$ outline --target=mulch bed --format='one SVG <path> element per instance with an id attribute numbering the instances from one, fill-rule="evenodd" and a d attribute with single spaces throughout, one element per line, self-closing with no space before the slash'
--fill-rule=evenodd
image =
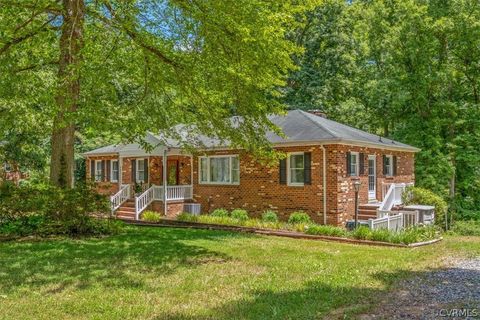
<path id="1" fill-rule="evenodd" d="M 338 237 L 317 235 L 311 235 L 299 232 L 282 230 L 264 229 L 260 229 L 256 228 L 226 225 L 212 224 L 193 222 L 187 222 L 167 219 L 163 219 L 158 223 L 141 221 L 125 220 L 126 223 L 139 226 L 164 227 L 184 228 L 213 230 L 230 231 L 250 233 L 273 236 L 277 236 L 300 239 L 321 240 L 347 243 L 354 244 L 380 246 L 410 248 L 418 247 L 426 245 L 433 244 L 442 240 L 442 238 L 432 240 L 423 242 L 409 244 L 409 245 L 384 242 L 367 240 L 362 240 Z"/>

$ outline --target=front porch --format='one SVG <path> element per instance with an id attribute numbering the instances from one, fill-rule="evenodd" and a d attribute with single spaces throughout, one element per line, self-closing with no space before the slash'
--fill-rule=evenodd
<path id="1" fill-rule="evenodd" d="M 190 202 L 193 198 L 193 185 L 166 186 L 167 193 L 164 192 L 165 188 L 162 186 L 152 185 L 142 192 L 132 196 L 132 186 L 128 184 L 124 184 L 121 188 L 115 195 L 111 196 L 112 212 L 114 212 L 118 218 L 132 220 L 139 220 L 141 213 L 147 209 L 161 212 L 165 215 L 174 215 L 184 211 L 184 204 Z"/>
<path id="2" fill-rule="evenodd" d="M 142 212 L 149 209 L 160 212 L 166 215 L 182 212 L 184 203 L 192 202 L 193 196 L 193 156 L 185 153 L 180 149 L 156 145 L 147 151 L 137 144 L 125 145 L 111 153 L 90 156 L 87 174 L 96 184 L 99 192 L 110 195 L 112 213 L 126 219 L 140 219 Z"/>

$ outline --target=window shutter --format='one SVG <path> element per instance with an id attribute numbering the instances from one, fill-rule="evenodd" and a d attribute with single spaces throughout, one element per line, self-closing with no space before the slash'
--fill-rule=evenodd
<path id="1" fill-rule="evenodd" d="M 106 162 L 107 161 L 103 160 L 101 162 L 101 181 L 105 181 L 105 172 Z"/>
<path id="2" fill-rule="evenodd" d="M 387 158 L 386 155 L 383 155 L 383 175 L 386 175 L 387 173 L 386 158 Z"/>
<path id="3" fill-rule="evenodd" d="M 90 162 L 90 176 L 93 181 L 95 181 L 95 161 L 91 159 Z"/>
<path id="4" fill-rule="evenodd" d="M 282 184 L 287 184 L 287 174 L 286 169 L 287 171 L 286 159 L 282 159 L 280 160 L 279 169 L 279 183 Z"/>
<path id="5" fill-rule="evenodd" d="M 311 154 L 310 152 L 306 152 L 305 154 L 304 152 L 304 184 L 310 185 L 311 183 Z"/>
<path id="6" fill-rule="evenodd" d="M 136 159 L 132 159 L 131 162 L 131 177 L 132 183 L 136 183 Z"/>
<path id="7" fill-rule="evenodd" d="M 148 181 L 148 159 L 144 159 L 144 182 L 147 183 Z"/>
<path id="8" fill-rule="evenodd" d="M 397 156 L 393 156 L 393 162 L 392 166 L 393 166 L 392 168 L 393 172 L 392 172 L 394 177 L 395 176 L 397 175 Z"/>
<path id="9" fill-rule="evenodd" d="M 107 160 L 106 163 L 106 181 L 111 181 L 111 160 Z"/>
<path id="10" fill-rule="evenodd" d="M 365 158 L 365 154 L 363 153 L 359 153 L 359 175 L 363 175 L 365 172 L 365 164 L 364 162 Z"/>
<path id="11" fill-rule="evenodd" d="M 346 171 L 348 176 L 352 175 L 351 174 L 351 153 L 349 152 L 347 152 L 346 157 Z"/>

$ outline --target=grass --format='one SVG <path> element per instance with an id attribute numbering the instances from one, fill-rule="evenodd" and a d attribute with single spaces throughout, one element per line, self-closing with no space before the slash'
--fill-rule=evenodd
<path id="1" fill-rule="evenodd" d="M 429 267 L 438 266 L 440 258 L 452 255 L 480 256 L 480 237 L 448 237 L 437 245 L 411 249 L 360 246 L 330 242 L 302 240 L 217 231 L 163 228 L 128 227 L 123 234 L 99 239 L 73 240 L 69 239 L 33 240 L 0 243 L 0 319 L 277 319 L 310 319 L 322 317 L 339 310 L 348 316 L 364 310 L 385 293 L 400 278 L 427 271 Z"/>

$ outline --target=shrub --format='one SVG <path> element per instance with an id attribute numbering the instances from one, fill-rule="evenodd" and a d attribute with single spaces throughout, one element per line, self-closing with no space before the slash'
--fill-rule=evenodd
<path id="1" fill-rule="evenodd" d="M 451 229 L 451 232 L 458 235 L 467 236 L 480 236 L 480 221 L 476 221 L 472 220 L 470 221 L 456 221 Z"/>
<path id="2" fill-rule="evenodd" d="M 209 215 L 216 217 L 229 217 L 229 213 L 228 210 L 224 209 L 216 209 Z"/>
<path id="3" fill-rule="evenodd" d="M 85 235 L 93 235 L 116 232 L 118 224 L 114 224 L 107 220 L 93 218 L 90 214 L 102 215 L 106 216 L 110 215 L 110 204 L 106 196 L 99 195 L 90 184 L 79 184 L 73 189 L 62 189 L 45 183 L 27 184 L 17 186 L 7 183 L 2 183 L 0 187 L 0 230 L 18 235 L 37 234 L 41 235 L 56 234 L 76 236 Z"/>
<path id="4" fill-rule="evenodd" d="M 364 226 L 360 226 L 352 231 L 351 233 L 354 239 L 366 240 L 370 238 L 371 236 L 371 232 L 372 232 L 369 228 Z"/>
<path id="5" fill-rule="evenodd" d="M 278 217 L 275 211 L 271 210 L 267 210 L 262 213 L 262 221 L 265 222 L 278 222 Z"/>
<path id="6" fill-rule="evenodd" d="M 289 216 L 288 223 L 295 224 L 307 224 L 311 223 L 311 219 L 309 215 L 302 211 L 298 211 L 293 213 Z"/>
<path id="7" fill-rule="evenodd" d="M 375 230 L 370 230 L 370 232 L 368 236 L 368 240 L 386 242 L 390 242 L 392 238 L 392 232 L 386 229 L 379 229 Z"/>
<path id="8" fill-rule="evenodd" d="M 245 221 L 249 219 L 248 213 L 246 210 L 242 209 L 234 209 L 233 211 L 232 209 L 231 216 L 234 219 L 236 219 L 241 221 Z"/>
<path id="9" fill-rule="evenodd" d="M 402 196 L 402 199 L 405 205 L 416 204 L 430 205 L 435 207 L 435 223 L 443 227 L 445 224 L 445 216 L 447 212 L 448 208 L 447 202 L 440 196 L 429 190 L 423 188 L 415 187 L 407 187 L 405 191 Z"/>
<path id="10" fill-rule="evenodd" d="M 189 222 L 198 222 L 199 218 L 199 216 L 193 215 L 189 213 L 184 212 L 180 214 L 179 214 L 176 219 L 180 221 Z"/>
<path id="11" fill-rule="evenodd" d="M 143 220 L 149 222 L 160 222 L 161 218 L 161 216 L 158 212 L 150 211 L 145 211 L 142 216 Z"/>
<path id="12" fill-rule="evenodd" d="M 305 233 L 315 235 L 320 235 L 331 236 L 342 237 L 346 236 L 346 232 L 347 231 L 342 228 L 333 226 L 325 225 L 311 225 L 306 229 Z"/>

